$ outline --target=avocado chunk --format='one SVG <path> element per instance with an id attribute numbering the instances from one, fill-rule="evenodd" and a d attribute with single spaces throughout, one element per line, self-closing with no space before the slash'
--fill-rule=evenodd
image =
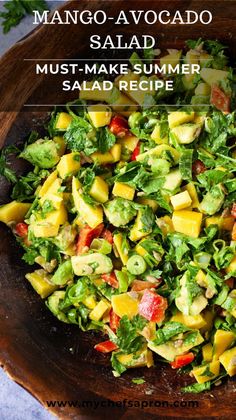
<path id="1" fill-rule="evenodd" d="M 220 209 L 224 201 L 225 196 L 222 189 L 221 185 L 217 185 L 213 187 L 207 193 L 200 204 L 199 208 L 201 212 L 207 214 L 212 215 L 218 212 Z"/>
<path id="2" fill-rule="evenodd" d="M 76 256 L 72 256 L 71 260 L 74 273 L 78 276 L 90 275 L 94 274 L 97 275 L 111 272 L 113 267 L 112 262 L 110 258 L 103 254 L 97 253 L 93 253 L 91 254 L 87 254 Z"/>
<path id="3" fill-rule="evenodd" d="M 179 169 L 175 169 L 165 176 L 165 181 L 163 187 L 163 189 L 167 190 L 172 191 L 179 187 L 180 186 L 182 181 L 182 177 Z"/>
<path id="4" fill-rule="evenodd" d="M 179 126 L 172 128 L 170 135 L 170 136 L 174 135 L 176 139 L 179 144 L 189 144 L 193 142 L 199 135 L 201 130 L 201 127 L 197 124 L 184 124 Z"/>
<path id="5" fill-rule="evenodd" d="M 65 295 L 65 291 L 56 291 L 47 299 L 46 304 L 48 308 L 53 314 L 55 316 L 61 321 L 68 323 L 68 321 L 65 314 L 59 309 L 59 305 L 62 300 L 64 299 Z"/>
<path id="6" fill-rule="evenodd" d="M 65 261 L 61 264 L 60 265 L 55 272 L 51 280 L 52 282 L 53 283 L 57 285 L 65 285 L 69 281 L 73 279 L 73 275 L 72 268 L 71 260 L 66 260 L 68 261 Z"/>
<path id="7" fill-rule="evenodd" d="M 58 147 L 56 143 L 52 140 L 44 139 L 40 139 L 35 142 L 27 146 L 20 155 L 20 157 L 41 168 L 48 169 L 53 167 L 59 162 L 60 156 L 58 153 Z"/>
<path id="8" fill-rule="evenodd" d="M 133 203 L 129 200 L 128 200 L 118 197 L 108 202 L 104 207 L 104 211 L 110 223 L 114 226 L 119 227 L 125 225 L 131 221 L 135 216 L 137 212 L 138 211 L 134 209 Z"/>
<path id="9" fill-rule="evenodd" d="M 207 306 L 208 302 L 200 288 L 199 287 L 199 292 L 192 300 L 191 298 L 191 294 L 190 290 L 192 290 L 188 286 L 188 272 L 186 272 L 183 276 L 180 281 L 180 285 L 181 287 L 178 295 L 175 299 L 175 303 L 177 308 L 185 315 L 190 315 L 194 316 L 200 314 L 205 307 Z M 197 286 L 197 281 L 196 283 L 196 288 Z"/>

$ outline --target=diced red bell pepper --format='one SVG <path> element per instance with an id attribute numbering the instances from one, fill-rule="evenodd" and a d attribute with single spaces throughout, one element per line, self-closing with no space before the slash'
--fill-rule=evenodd
<path id="1" fill-rule="evenodd" d="M 223 112 L 228 113 L 230 112 L 230 97 L 216 85 L 213 85 L 211 89 L 211 96 L 210 101 L 212 105 L 213 105 L 219 110 Z"/>
<path id="2" fill-rule="evenodd" d="M 102 233 L 101 236 L 104 239 L 112 245 L 113 243 L 113 237 L 111 231 L 109 229 L 105 228 Z"/>
<path id="3" fill-rule="evenodd" d="M 206 171 L 206 167 L 204 163 L 200 160 L 198 159 L 194 161 L 192 166 L 192 170 L 193 174 L 197 176 L 198 175 Z"/>
<path id="4" fill-rule="evenodd" d="M 99 224 L 96 228 L 92 228 L 88 226 L 82 228 L 79 234 L 77 242 L 77 255 L 81 254 L 84 252 L 84 248 L 90 246 L 93 239 L 99 237 L 101 234 L 104 228 L 104 226 L 103 224 Z"/>
<path id="5" fill-rule="evenodd" d="M 108 353 L 118 349 L 118 347 L 112 341 L 108 340 L 103 342 L 102 342 L 95 345 L 94 348 L 96 350 L 102 353 Z"/>
<path id="6" fill-rule="evenodd" d="M 159 283 L 158 284 L 158 280 L 156 283 L 147 281 L 139 280 L 134 280 L 132 284 L 131 291 L 142 291 L 148 289 L 156 288 Z"/>
<path id="7" fill-rule="evenodd" d="M 231 210 L 231 214 L 235 219 L 236 217 L 236 203 L 234 203 Z"/>
<path id="8" fill-rule="evenodd" d="M 15 229 L 17 235 L 23 238 L 27 236 L 28 234 L 28 226 L 25 222 L 21 222 L 16 224 Z"/>
<path id="9" fill-rule="evenodd" d="M 236 241 L 236 221 L 233 226 L 232 233 L 232 240 Z"/>
<path id="10" fill-rule="evenodd" d="M 192 352 L 189 352 L 189 353 L 177 356 L 173 362 L 171 362 L 171 367 L 174 369 L 178 369 L 183 367 L 189 364 L 194 360 L 195 356 Z"/>
<path id="11" fill-rule="evenodd" d="M 112 308 L 109 315 L 110 319 L 110 320 L 109 324 L 112 331 L 115 332 L 116 332 L 117 329 L 119 325 L 120 319 L 120 318 L 113 310 Z"/>
<path id="12" fill-rule="evenodd" d="M 140 153 L 140 143 L 138 143 L 133 152 L 131 156 L 131 161 L 136 161 L 137 157 Z"/>
<path id="13" fill-rule="evenodd" d="M 108 274 L 102 274 L 101 277 L 104 281 L 114 288 L 119 288 L 119 284 L 115 274 L 116 273 L 112 272 Z"/>
<path id="14" fill-rule="evenodd" d="M 129 132 L 129 128 L 127 120 L 123 117 L 119 115 L 115 115 L 111 120 L 110 124 L 109 125 L 109 129 L 115 136 L 119 137 L 123 137 Z"/>
<path id="15" fill-rule="evenodd" d="M 139 314 L 150 321 L 157 322 L 162 322 L 165 316 L 165 311 L 167 308 L 167 299 L 159 295 L 153 291 L 146 289 L 142 297 L 141 301 L 139 305 Z"/>

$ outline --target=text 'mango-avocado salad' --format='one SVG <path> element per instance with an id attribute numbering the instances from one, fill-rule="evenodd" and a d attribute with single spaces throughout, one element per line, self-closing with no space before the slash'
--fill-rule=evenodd
<path id="1" fill-rule="evenodd" d="M 112 94 L 113 102 L 109 104 L 110 93 L 99 91 L 82 91 L 79 100 L 53 112 L 48 127 L 48 137 L 39 140 L 33 131 L 19 156 L 35 166 L 29 173 L 17 179 L 7 164 L 3 172 L 13 183 L 12 202 L 0 207 L 0 220 L 9 225 L 25 252 L 23 258 L 29 265 L 39 264 L 39 268 L 25 276 L 53 314 L 62 322 L 76 324 L 83 330 L 100 330 L 105 334 L 95 346 L 97 352 L 110 353 L 113 372 L 117 377 L 130 367 L 153 366 L 153 355 L 169 363 L 173 369 L 184 368 L 196 381 L 183 391 L 199 392 L 208 389 L 223 377 L 236 375 L 236 222 L 236 149 L 235 78 L 225 53 L 225 47 L 215 41 L 187 41 L 188 51 L 171 50 L 159 59 L 161 64 L 177 64 L 181 59 L 188 63 L 199 63 L 202 69 L 198 75 L 174 75 L 174 92 L 118 92 L 115 80 Z M 146 50 L 142 60 L 150 62 L 154 59 L 153 51 Z M 130 80 L 140 78 L 131 71 L 127 75 L 119 76 Z M 131 58 L 131 64 L 141 60 L 135 52 Z M 1 158 L 6 164 L 7 152 L 6 148 Z"/>

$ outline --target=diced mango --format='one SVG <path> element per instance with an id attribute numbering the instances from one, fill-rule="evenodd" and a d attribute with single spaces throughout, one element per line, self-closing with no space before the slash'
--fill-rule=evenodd
<path id="1" fill-rule="evenodd" d="M 205 326 L 206 325 L 206 321 L 204 319 L 201 314 L 195 315 L 185 315 L 181 312 L 178 312 L 178 313 L 172 316 L 171 321 L 174 322 L 178 322 L 183 324 L 192 329 L 199 329 Z"/>
<path id="2" fill-rule="evenodd" d="M 113 162 L 116 163 L 114 162 L 118 162 L 120 161 L 121 153 L 121 144 L 117 143 L 115 144 L 111 147 L 111 148 L 109 152 L 110 152 L 113 157 Z"/>
<path id="3" fill-rule="evenodd" d="M 30 203 L 23 203 L 15 201 L 13 201 L 0 207 L 0 221 L 6 224 L 13 222 L 17 223 L 23 221 L 25 216 L 31 205 Z"/>
<path id="4" fill-rule="evenodd" d="M 144 231 L 143 227 L 142 216 L 142 212 L 143 211 L 139 210 L 133 226 L 130 230 L 130 234 L 129 236 L 130 240 L 135 241 L 137 241 L 151 233 L 151 228 L 150 230 L 146 229 Z"/>
<path id="5" fill-rule="evenodd" d="M 162 137 L 161 134 L 161 128 L 160 124 L 157 124 L 154 128 L 153 132 L 151 134 L 151 139 L 155 141 L 158 144 L 167 144 L 168 142 L 168 136 L 166 135 Z"/>
<path id="6" fill-rule="evenodd" d="M 77 178 L 73 177 L 72 184 L 72 194 L 75 206 L 80 215 L 89 226 L 93 228 L 97 226 L 102 223 L 103 219 L 103 211 L 101 207 L 99 206 L 92 206 L 84 201 L 84 200 L 79 190 L 81 186 L 79 181 Z"/>
<path id="7" fill-rule="evenodd" d="M 107 101 L 114 110 L 116 112 L 121 114 L 125 116 L 129 116 L 129 115 L 137 110 L 137 104 L 129 98 L 129 97 L 118 91 L 118 93 L 117 97 L 113 100 L 109 98 L 109 100 Z"/>
<path id="8" fill-rule="evenodd" d="M 65 152 L 66 148 L 66 144 L 64 138 L 61 136 L 55 136 L 54 135 L 53 140 L 58 146 L 58 153 L 61 157 Z"/>
<path id="9" fill-rule="evenodd" d="M 61 192 L 60 190 L 62 181 L 58 178 L 56 178 L 48 187 L 43 196 L 40 189 L 40 204 L 43 205 L 43 203 L 47 200 L 48 200 L 52 201 L 52 197 L 55 197 L 53 196 L 60 198 L 62 202 L 63 196 L 62 190 Z M 43 184 L 43 186 L 42 189 L 44 186 Z"/>
<path id="10" fill-rule="evenodd" d="M 39 221 L 38 223 L 34 224 L 31 225 L 31 229 L 35 237 L 37 238 L 42 237 L 40 238 L 55 237 L 58 235 L 59 228 L 59 225 L 53 225 L 49 223 L 45 222 L 40 223 Z"/>
<path id="11" fill-rule="evenodd" d="M 97 303 L 93 295 L 89 295 L 91 296 L 87 296 L 83 301 L 83 303 L 87 308 L 91 309 L 94 309 L 96 307 Z"/>
<path id="12" fill-rule="evenodd" d="M 104 179 L 99 176 L 96 176 L 93 183 L 89 193 L 95 200 L 101 203 L 105 203 L 108 199 L 109 193 L 109 189 L 108 185 Z"/>
<path id="13" fill-rule="evenodd" d="M 68 113 L 62 112 L 58 115 L 56 123 L 55 128 L 59 130 L 67 130 L 67 129 L 70 124 L 72 120 L 72 118 Z"/>
<path id="14" fill-rule="evenodd" d="M 161 144 L 151 149 L 146 152 L 142 153 L 137 156 L 136 160 L 141 162 L 145 160 L 150 157 L 150 158 L 161 157 L 166 153 L 168 154 L 170 153 L 176 165 L 179 162 L 180 152 L 178 151 L 173 147 L 167 144 Z"/>
<path id="15" fill-rule="evenodd" d="M 25 277 L 31 284 L 34 289 L 40 296 L 43 299 L 47 297 L 57 289 L 57 285 L 50 283 L 50 278 L 48 274 L 44 270 L 40 269 L 35 271 L 31 273 L 27 273 Z"/>
<path id="16" fill-rule="evenodd" d="M 183 192 L 176 194 L 170 197 L 170 200 L 174 210 L 181 210 L 190 206 L 191 206 L 192 202 L 192 200 L 188 192 L 189 191 L 183 191 Z"/>
<path id="17" fill-rule="evenodd" d="M 200 82 L 202 83 L 199 83 L 195 89 L 195 95 L 201 95 L 206 96 L 210 95 L 211 91 L 211 90 L 210 86 L 206 83 Z"/>
<path id="18" fill-rule="evenodd" d="M 114 185 L 112 192 L 114 196 L 122 197 L 122 198 L 130 200 L 133 200 L 135 193 L 135 189 L 126 184 L 124 184 L 120 182 L 115 182 Z"/>
<path id="19" fill-rule="evenodd" d="M 236 347 L 234 347 L 231 349 L 226 351 L 221 355 L 219 359 L 221 363 L 227 372 L 229 376 L 234 376 L 236 373 Z"/>
<path id="20" fill-rule="evenodd" d="M 229 331 L 221 330 L 217 330 L 214 337 L 213 348 L 213 360 L 218 360 L 219 358 L 225 351 L 227 349 L 233 344 L 236 338 L 235 334 Z"/>
<path id="21" fill-rule="evenodd" d="M 191 207 L 194 208 L 198 208 L 199 206 L 199 201 L 197 192 L 195 186 L 192 182 L 189 183 L 183 187 L 184 192 L 185 190 L 188 191 L 189 194 L 191 198 L 192 202 Z"/>
<path id="22" fill-rule="evenodd" d="M 165 66 L 172 65 L 170 66 L 174 67 L 179 64 L 180 58 L 182 53 L 181 49 L 180 51 L 177 51 L 164 56 L 160 58 L 160 65 L 161 67 L 165 65 Z"/>
<path id="23" fill-rule="evenodd" d="M 174 211 L 173 214 L 172 219 L 174 230 L 177 232 L 182 233 L 188 236 L 196 238 L 199 236 L 201 228 L 202 218 L 202 214 L 197 212 L 185 210 L 180 210 L 178 211 Z"/>
<path id="24" fill-rule="evenodd" d="M 127 368 L 131 368 L 142 367 L 147 366 L 148 368 L 154 365 L 153 356 L 152 352 L 148 349 L 146 349 L 134 354 L 133 353 L 129 354 L 118 353 L 117 356 L 117 360 Z"/>
<path id="25" fill-rule="evenodd" d="M 162 217 L 157 219 L 157 222 L 158 226 L 161 230 L 164 235 L 167 235 L 169 233 L 174 232 L 174 228 L 172 220 L 170 217 L 171 216 L 164 216 Z"/>
<path id="26" fill-rule="evenodd" d="M 203 80 L 209 85 L 211 86 L 215 84 L 219 84 L 220 80 L 221 81 L 227 80 L 229 73 L 226 71 L 216 69 L 208 68 L 204 68 L 200 71 L 200 75 Z"/>
<path id="27" fill-rule="evenodd" d="M 235 272 L 236 270 L 236 254 L 234 257 L 227 268 L 225 269 L 227 273 L 231 272 Z"/>
<path id="28" fill-rule="evenodd" d="M 152 208 L 153 212 L 155 213 L 158 207 L 158 205 L 157 201 L 154 201 L 156 200 L 140 197 L 138 197 L 136 201 L 140 204 L 145 205 L 146 205 Z"/>
<path id="29" fill-rule="evenodd" d="M 115 233 L 113 237 L 113 241 L 120 258 L 123 264 L 126 265 L 129 258 L 128 255 L 129 249 L 123 246 L 123 242 L 124 238 L 122 234 L 123 233 Z"/>
<path id="30" fill-rule="evenodd" d="M 192 122 L 194 119 L 195 113 L 192 111 L 188 113 L 183 111 L 174 111 L 176 112 L 171 112 L 168 116 L 168 121 L 170 129 L 185 123 Z"/>
<path id="31" fill-rule="evenodd" d="M 210 362 L 212 361 L 213 353 L 213 347 L 211 343 L 208 343 L 202 347 L 202 351 L 203 361 L 206 362 Z"/>
<path id="32" fill-rule="evenodd" d="M 101 85 L 98 87 L 100 88 L 92 86 L 94 85 L 94 81 L 86 81 L 86 90 L 81 89 L 79 97 L 83 100 L 102 101 L 108 102 L 109 99 L 112 93 L 112 91 L 102 89 L 102 85 Z"/>
<path id="33" fill-rule="evenodd" d="M 228 216 L 224 218 L 219 215 L 217 215 L 210 217 L 206 218 L 205 222 L 205 226 L 207 227 L 214 224 L 218 226 L 219 228 L 220 229 L 230 231 L 232 230 L 235 220 L 232 216 Z"/>
<path id="34" fill-rule="evenodd" d="M 103 127 L 104 126 L 109 125 L 112 116 L 112 112 L 111 110 L 107 105 L 101 104 L 95 104 L 97 105 L 92 105 L 88 107 L 88 113 L 93 125 L 94 125 L 95 128 Z"/>
<path id="35" fill-rule="evenodd" d="M 202 315 L 206 323 L 206 325 L 200 329 L 202 334 L 206 332 L 211 331 L 212 329 L 213 322 L 215 315 L 212 311 L 208 310 L 205 310 L 203 314 L 202 312 Z"/>
<path id="36" fill-rule="evenodd" d="M 67 220 L 67 212 L 64 205 L 62 204 L 59 209 L 51 212 L 47 214 L 46 219 L 42 219 L 42 221 L 46 220 L 45 221 L 52 224 L 53 225 L 60 225 L 64 224 Z"/>
<path id="37" fill-rule="evenodd" d="M 219 375 L 220 367 L 220 362 L 218 361 L 213 361 L 207 365 L 198 367 L 195 367 L 191 372 L 199 384 L 204 383 L 213 379 L 217 376 Z M 209 370 L 212 373 L 209 375 L 206 373 L 206 375 L 204 375 L 204 372 L 206 372 Z"/>
<path id="38" fill-rule="evenodd" d="M 118 140 L 120 144 L 124 147 L 126 147 L 129 151 L 133 152 L 137 145 L 139 141 L 139 139 L 138 138 L 130 134 L 123 137 Z"/>
<path id="39" fill-rule="evenodd" d="M 70 176 L 74 175 L 79 171 L 80 167 L 80 154 L 76 153 L 73 152 L 62 156 L 57 166 L 58 173 L 61 178 L 64 179 Z"/>
<path id="40" fill-rule="evenodd" d="M 96 153 L 91 154 L 91 156 L 90 156 L 94 162 L 96 162 L 102 165 L 103 164 L 114 163 L 114 158 L 111 152 L 102 153 L 98 152 L 94 152 Z"/>
<path id="41" fill-rule="evenodd" d="M 89 314 L 89 318 L 94 321 L 99 321 L 104 315 L 110 311 L 111 307 L 110 303 L 107 300 L 103 299 L 102 299 Z"/>
<path id="42" fill-rule="evenodd" d="M 111 301 L 112 307 L 116 315 L 120 316 L 121 317 L 127 314 L 128 318 L 132 318 L 133 316 L 137 315 L 138 311 L 138 300 L 133 298 L 129 293 L 122 293 L 124 294 L 114 295 L 112 296 Z"/>
<path id="43" fill-rule="evenodd" d="M 38 195 L 40 196 L 38 197 L 43 197 L 48 191 L 48 190 L 57 178 L 57 170 L 56 170 L 52 172 L 47 178 L 40 189 Z"/>

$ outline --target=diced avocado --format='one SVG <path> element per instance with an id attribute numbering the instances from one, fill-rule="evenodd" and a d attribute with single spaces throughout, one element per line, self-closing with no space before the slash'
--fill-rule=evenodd
<path id="1" fill-rule="evenodd" d="M 66 225 L 62 226 L 57 236 L 54 241 L 59 249 L 61 250 L 59 251 L 64 251 L 74 242 L 76 235 L 77 237 L 77 232 L 75 228 L 72 225 L 68 224 L 64 224 Z"/>
<path id="2" fill-rule="evenodd" d="M 138 213 L 135 222 L 133 226 L 130 230 L 130 234 L 129 237 L 131 241 L 137 241 L 144 237 L 148 235 L 152 232 L 152 226 L 149 222 L 149 226 L 145 226 L 145 221 L 147 209 L 148 208 L 144 207 L 140 209 L 139 208 Z M 148 207 L 149 211 L 150 218 L 153 218 L 153 214 L 150 208 L 149 209 Z"/>
<path id="3" fill-rule="evenodd" d="M 179 125 L 186 123 L 192 122 L 194 119 L 195 114 L 194 112 L 190 112 L 188 113 L 184 111 L 174 111 L 169 114 L 168 117 L 169 128 L 171 129 Z"/>
<path id="4" fill-rule="evenodd" d="M 46 169 L 51 168 L 57 164 L 60 158 L 58 151 L 58 145 L 52 140 L 44 139 L 40 139 L 35 142 L 27 146 L 20 155 L 20 157 L 25 159 L 34 165 Z"/>
<path id="5" fill-rule="evenodd" d="M 227 80 L 229 73 L 226 71 L 216 69 L 208 68 L 204 68 L 200 71 L 200 75 L 203 80 L 209 85 L 211 86 L 215 84 L 219 84 L 219 82 Z"/>
<path id="6" fill-rule="evenodd" d="M 49 296 L 46 302 L 46 304 L 49 309 L 59 320 L 63 322 L 68 323 L 68 321 L 65 314 L 59 309 L 59 303 L 64 299 L 65 295 L 65 291 L 56 291 L 50 296 Z"/>
<path id="7" fill-rule="evenodd" d="M 221 355 L 229 348 L 232 346 L 235 341 L 236 337 L 236 335 L 232 332 L 230 331 L 220 330 L 221 329 L 217 330 L 214 336 L 213 349 L 213 360 L 218 360 Z"/>
<path id="8" fill-rule="evenodd" d="M 43 299 L 50 295 L 57 287 L 56 285 L 51 282 L 51 277 L 45 270 L 41 269 L 39 270 L 35 270 L 34 272 L 26 274 L 26 279 L 30 282 L 32 286 L 35 290 L 40 296 Z"/>
<path id="9" fill-rule="evenodd" d="M 64 155 L 66 148 L 66 143 L 63 137 L 61 136 L 55 136 L 54 135 L 53 140 L 56 144 L 58 148 L 58 153 L 60 156 Z"/>
<path id="10" fill-rule="evenodd" d="M 204 340 L 199 331 L 195 331 L 193 332 L 185 333 L 183 336 L 183 341 L 182 345 L 178 346 L 175 345 L 175 340 L 172 340 L 160 345 L 155 345 L 155 343 L 151 341 L 148 342 L 148 346 L 151 350 L 159 355 L 165 359 L 169 361 L 173 361 L 174 360 L 176 356 L 181 355 L 187 352 L 192 348 L 201 344 Z"/>
<path id="11" fill-rule="evenodd" d="M 175 169 L 165 176 L 165 181 L 163 185 L 163 189 L 167 190 L 172 191 L 179 187 L 180 186 L 182 181 L 182 177 L 179 169 Z"/>
<path id="12" fill-rule="evenodd" d="M 227 298 L 223 304 L 222 305 L 223 308 L 225 309 L 236 318 L 236 289 L 233 289 L 229 294 Z"/>
<path id="13" fill-rule="evenodd" d="M 93 86 L 94 82 L 92 81 L 87 81 L 86 84 L 86 90 L 83 90 L 83 87 L 80 91 L 80 96 L 79 94 L 80 99 L 84 100 L 99 101 L 103 101 L 108 102 L 108 101 L 112 94 L 113 90 L 117 91 L 115 90 L 118 90 L 114 87 L 112 91 L 110 90 L 104 90 L 102 87 L 102 83 L 99 87 L 95 87 Z"/>
<path id="14" fill-rule="evenodd" d="M 15 201 L 13 201 L 0 207 L 0 221 L 6 224 L 13 222 L 13 221 L 17 223 L 23 221 L 25 216 L 31 205 L 30 203 L 23 203 Z"/>
<path id="15" fill-rule="evenodd" d="M 85 254 L 77 256 L 72 256 L 71 260 L 74 273 L 78 276 L 88 275 L 95 274 L 100 274 L 107 273 L 111 272 L 113 267 L 111 259 L 105 255 L 100 253 L 94 253 L 90 254 Z"/>
<path id="16" fill-rule="evenodd" d="M 170 154 L 174 162 L 174 164 L 177 164 L 179 160 L 180 154 L 175 148 L 166 144 L 162 144 L 155 147 L 144 153 L 138 155 L 136 159 L 136 160 L 141 162 L 144 161 L 155 158 L 164 158 L 167 156 L 166 155 Z"/>
<path id="17" fill-rule="evenodd" d="M 208 301 L 203 294 L 199 294 L 194 298 L 192 302 L 189 302 L 189 292 L 187 286 L 187 273 L 185 273 L 181 279 L 180 282 L 181 287 L 178 295 L 175 299 L 175 303 L 178 309 L 185 315 L 190 315 L 194 316 L 200 314 L 207 305 Z"/>
<path id="18" fill-rule="evenodd" d="M 155 158 L 149 160 L 151 160 L 151 171 L 161 176 L 167 175 L 170 171 L 170 166 L 171 166 L 169 161 L 165 159 Z"/>
<path id="19" fill-rule="evenodd" d="M 158 144 L 167 144 L 168 142 L 168 136 L 166 132 L 163 136 L 162 134 L 161 123 L 157 123 L 153 130 L 153 132 L 151 134 L 151 139 L 155 141 Z"/>
<path id="20" fill-rule="evenodd" d="M 210 86 L 206 83 L 200 82 L 197 86 L 195 90 L 195 95 L 198 95 L 209 96 L 211 92 L 211 90 Z"/>
<path id="21" fill-rule="evenodd" d="M 223 191 L 221 185 L 215 185 L 215 186 L 211 188 L 211 190 L 207 192 L 199 206 L 200 211 L 206 214 L 212 215 L 218 212 L 220 209 L 224 201 L 225 196 Z"/>
<path id="22" fill-rule="evenodd" d="M 173 134 L 176 138 L 178 143 L 183 144 L 189 144 L 193 142 L 199 135 L 201 131 L 201 127 L 197 124 L 185 124 L 172 128 L 172 129 L 170 133 L 170 139 Z"/>
<path id="23" fill-rule="evenodd" d="M 229 376 L 234 376 L 236 373 L 236 347 L 234 347 L 231 349 L 226 351 L 221 355 L 219 359 L 221 364 L 222 364 Z"/>
<path id="24" fill-rule="evenodd" d="M 132 202 L 129 200 L 124 199 L 119 197 L 117 197 L 107 203 L 104 207 L 104 211 L 110 223 L 114 226 L 119 227 L 125 225 L 131 221 L 135 216 L 137 212 L 137 211 L 134 207 Z"/>
<path id="25" fill-rule="evenodd" d="M 70 259 L 65 261 L 61 264 L 59 266 L 51 279 L 52 283 L 56 284 L 57 285 L 65 285 L 69 281 L 73 280 L 73 274 L 71 261 Z"/>
<path id="26" fill-rule="evenodd" d="M 108 201 L 109 191 L 108 185 L 106 181 L 102 178 L 99 176 L 95 176 L 94 182 L 93 183 L 90 189 L 89 193 L 97 202 L 104 203 L 107 201 Z"/>

